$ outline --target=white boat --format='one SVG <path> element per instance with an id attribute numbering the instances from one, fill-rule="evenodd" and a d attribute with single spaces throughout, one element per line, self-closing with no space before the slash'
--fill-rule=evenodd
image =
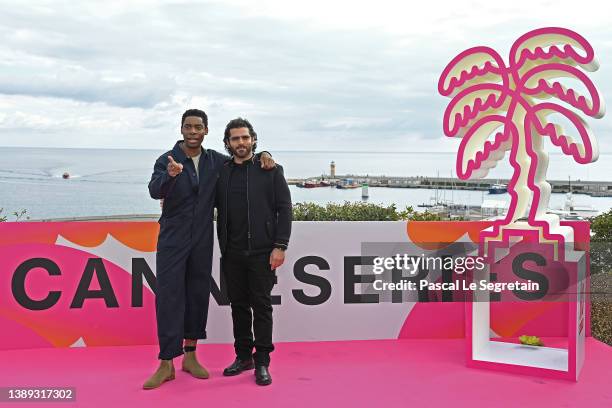
<path id="1" fill-rule="evenodd" d="M 566 199 L 563 208 L 553 209 L 548 210 L 550 213 L 559 215 L 563 219 L 569 220 L 576 219 L 585 219 L 594 217 L 602 213 L 597 209 L 591 205 L 575 204 L 573 194 L 570 190 L 570 192 L 566 194 Z"/>

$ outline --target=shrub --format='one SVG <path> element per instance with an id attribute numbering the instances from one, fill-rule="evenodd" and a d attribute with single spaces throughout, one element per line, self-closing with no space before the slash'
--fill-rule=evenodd
<path id="1" fill-rule="evenodd" d="M 26 215 L 27 212 L 27 210 L 23 209 L 22 210 L 14 212 L 13 213 L 14 217 L 15 215 L 15 221 L 19 221 L 22 217 Z M 0 222 L 5 222 L 7 221 L 7 217 L 6 216 L 2 216 L 3 208 L 0 208 Z M 26 219 L 30 219 L 28 218 L 30 217 L 26 216 Z"/>
<path id="2" fill-rule="evenodd" d="M 387 206 L 361 202 L 349 202 L 347 201 L 342 204 L 329 203 L 324 206 L 315 203 L 305 202 L 297 203 L 293 205 L 293 221 L 392 221 L 405 220 L 436 221 L 441 219 L 438 215 L 426 212 L 422 213 L 415 212 L 412 207 L 407 207 L 402 211 L 398 211 L 394 204 Z"/>
<path id="3" fill-rule="evenodd" d="M 591 221 L 591 229 L 592 233 L 590 250 L 591 260 L 591 291 L 592 295 L 591 312 L 591 327 L 593 337 L 612 346 L 612 234 L 612 210 L 595 217 Z"/>

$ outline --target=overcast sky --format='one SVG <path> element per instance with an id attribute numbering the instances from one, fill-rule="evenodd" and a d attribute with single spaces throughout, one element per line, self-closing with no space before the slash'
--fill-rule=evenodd
<path id="1" fill-rule="evenodd" d="M 196 107 L 208 112 L 210 133 L 204 144 L 220 150 L 224 124 L 237 115 L 250 119 L 261 138 L 259 145 L 269 150 L 453 151 L 457 144 L 442 135 L 441 119 L 447 100 L 437 94 L 437 79 L 445 66 L 458 52 L 476 45 L 493 46 L 506 60 L 511 43 L 526 31 L 543 26 L 562 26 L 578 31 L 592 43 L 602 64 L 599 71 L 590 75 L 604 98 L 612 96 L 612 14 L 604 2 L 552 0 L 464 1 L 447 2 L 429 1 L 406 2 L 379 0 L 365 2 L 336 0 L 290 2 L 285 0 L 231 1 L 31 1 L 0 1 L 0 146 L 96 147 L 105 148 L 169 148 L 180 135 L 180 116 L 185 109 Z M 612 113 L 600 120 L 588 119 L 603 152 L 612 152 Z"/>

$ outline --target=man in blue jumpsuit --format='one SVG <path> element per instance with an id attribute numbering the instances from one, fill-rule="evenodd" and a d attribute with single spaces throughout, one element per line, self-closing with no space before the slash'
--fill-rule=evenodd
<path id="1" fill-rule="evenodd" d="M 203 138 L 208 133 L 206 112 L 191 108 L 183 114 L 181 122 L 182 140 L 177 142 L 173 149 L 158 158 L 148 187 L 152 199 L 163 199 L 162 214 L 159 221 L 160 229 L 157 246 L 156 268 L 157 272 L 156 293 L 156 309 L 158 336 L 160 349 L 158 357 L 161 361 L 158 369 L 143 385 L 144 390 L 156 388 L 175 377 L 173 358 L 185 353 L 182 364 L 182 369 L 197 378 L 208 378 L 208 372 L 196 359 L 195 350 L 198 339 L 205 339 L 210 292 L 213 244 L 213 212 L 217 177 L 222 164 L 230 157 L 212 150 L 202 148 Z M 262 159 L 264 168 L 273 168 L 275 164 L 268 154 L 264 153 Z"/>

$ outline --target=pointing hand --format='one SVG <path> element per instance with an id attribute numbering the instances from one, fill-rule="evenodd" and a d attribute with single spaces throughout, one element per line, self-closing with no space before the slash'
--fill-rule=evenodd
<path id="1" fill-rule="evenodd" d="M 183 165 L 179 163 L 175 162 L 175 161 L 172 156 L 168 156 L 169 164 L 168 162 L 167 169 L 168 173 L 171 177 L 175 177 L 182 172 L 183 168 Z"/>

